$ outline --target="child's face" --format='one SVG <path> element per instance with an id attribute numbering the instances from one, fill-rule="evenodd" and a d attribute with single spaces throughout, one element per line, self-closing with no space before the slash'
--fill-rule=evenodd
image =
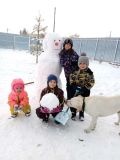
<path id="1" fill-rule="evenodd" d="M 17 93 L 21 93 L 23 89 L 23 87 L 24 86 L 20 85 L 15 86 L 17 85 L 14 86 L 14 91 Z"/>
<path id="2" fill-rule="evenodd" d="M 81 62 L 79 65 L 80 70 L 83 70 L 87 68 L 87 67 L 86 63 Z"/>
<path id="3" fill-rule="evenodd" d="M 55 88 L 57 84 L 55 80 L 51 80 L 51 82 L 50 80 L 48 84 L 50 88 Z"/>
<path id="4" fill-rule="evenodd" d="M 65 50 L 67 50 L 71 49 L 71 44 L 67 43 L 69 44 L 65 44 Z"/>

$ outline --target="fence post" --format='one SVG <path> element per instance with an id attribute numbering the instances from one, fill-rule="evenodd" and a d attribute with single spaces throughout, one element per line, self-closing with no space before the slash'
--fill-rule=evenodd
<path id="1" fill-rule="evenodd" d="M 119 40 L 118 38 L 117 42 L 115 52 L 113 60 L 113 64 L 115 61 L 116 57 L 118 48 Z"/>
<path id="2" fill-rule="evenodd" d="M 31 52 L 30 45 L 31 45 L 30 42 L 30 35 L 29 38 L 29 45 L 28 43 L 29 47 L 28 51 L 29 49 L 29 52 Z"/>
<path id="3" fill-rule="evenodd" d="M 79 49 L 79 55 L 81 52 L 82 40 L 80 40 Z"/>
<path id="4" fill-rule="evenodd" d="M 96 46 L 95 49 L 95 53 L 93 58 L 95 61 L 95 59 L 97 52 L 98 45 L 99 41 L 99 38 L 97 38 Z"/>
<path id="5" fill-rule="evenodd" d="M 13 37 L 13 49 L 15 49 L 15 34 Z"/>

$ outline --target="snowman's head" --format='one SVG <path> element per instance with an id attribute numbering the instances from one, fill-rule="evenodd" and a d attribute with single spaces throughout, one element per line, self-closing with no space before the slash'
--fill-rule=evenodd
<path id="1" fill-rule="evenodd" d="M 50 51 L 51 55 L 53 53 L 59 53 L 61 51 L 63 42 L 62 36 L 61 38 L 60 35 L 56 33 L 52 32 L 54 33 L 50 33 L 46 35 L 43 41 L 43 47 L 44 51 L 49 53 Z"/>

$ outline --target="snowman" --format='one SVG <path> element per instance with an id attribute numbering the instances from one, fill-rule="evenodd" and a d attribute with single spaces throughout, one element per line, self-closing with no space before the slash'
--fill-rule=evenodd
<path id="1" fill-rule="evenodd" d="M 36 69 L 35 80 L 35 91 L 37 95 L 36 94 L 36 99 L 39 104 L 40 96 L 42 89 L 46 87 L 47 85 L 47 77 L 51 74 L 53 74 L 57 76 L 58 80 L 58 87 L 62 88 L 61 87 L 61 82 L 59 76 L 60 78 L 61 71 L 62 69 L 60 65 L 59 54 L 62 48 L 63 39 L 56 33 L 50 33 L 46 35 L 43 41 L 43 47 L 44 51 L 39 57 L 39 61 Z"/>

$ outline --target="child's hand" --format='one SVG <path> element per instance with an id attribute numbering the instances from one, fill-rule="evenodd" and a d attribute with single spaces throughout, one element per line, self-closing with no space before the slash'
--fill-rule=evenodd
<path id="1" fill-rule="evenodd" d="M 23 106 L 21 104 L 18 109 L 21 110 L 22 110 Z"/>
<path id="2" fill-rule="evenodd" d="M 41 111 L 44 113 L 50 113 L 50 112 L 49 108 L 45 107 L 41 107 Z"/>
<path id="3" fill-rule="evenodd" d="M 69 64 L 69 62 L 67 60 L 64 64 L 64 66 L 68 66 Z"/>
<path id="4" fill-rule="evenodd" d="M 14 111 L 17 111 L 19 107 L 18 103 L 17 105 L 16 103 L 14 106 Z"/>
<path id="5" fill-rule="evenodd" d="M 52 109 L 51 113 L 56 113 L 61 111 L 63 109 L 59 106 L 57 106 L 57 107 Z"/>
<path id="6" fill-rule="evenodd" d="M 14 108 L 18 108 L 19 107 L 17 103 L 16 105 L 15 103 Z"/>
<path id="7" fill-rule="evenodd" d="M 75 92 L 75 96 L 81 95 L 82 93 L 82 88 L 78 86 L 76 86 Z"/>
<path id="8" fill-rule="evenodd" d="M 76 88 L 76 92 L 79 93 L 81 92 L 81 87 L 77 86 Z"/>

